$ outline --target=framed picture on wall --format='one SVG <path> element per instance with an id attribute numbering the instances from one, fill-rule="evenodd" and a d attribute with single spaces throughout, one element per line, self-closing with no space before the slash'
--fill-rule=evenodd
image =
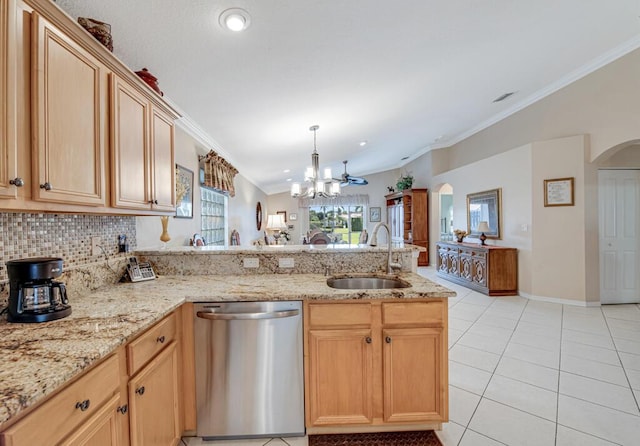
<path id="1" fill-rule="evenodd" d="M 290 221 L 296 221 L 298 216 L 297 217 L 297 213 L 290 213 L 289 216 Z"/>
<path id="2" fill-rule="evenodd" d="M 370 207 L 369 210 L 369 221 L 372 222 L 380 222 L 381 220 L 381 207 Z"/>
<path id="3" fill-rule="evenodd" d="M 194 172 L 180 165 L 176 164 L 175 175 L 176 175 L 175 182 L 176 192 L 175 190 L 176 198 L 176 218 L 193 218 L 193 192 Z"/>
<path id="4" fill-rule="evenodd" d="M 574 206 L 574 177 L 567 178 L 563 178 L 544 180 L 544 207 L 557 206 Z"/>

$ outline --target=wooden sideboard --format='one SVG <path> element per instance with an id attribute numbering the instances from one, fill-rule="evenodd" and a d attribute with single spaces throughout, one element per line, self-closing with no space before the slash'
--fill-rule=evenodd
<path id="1" fill-rule="evenodd" d="M 500 296 L 517 295 L 517 278 L 518 274 L 517 259 L 517 249 L 513 248 L 465 243 L 445 242 L 437 242 L 437 272 L 438 276 L 491 296 Z"/>

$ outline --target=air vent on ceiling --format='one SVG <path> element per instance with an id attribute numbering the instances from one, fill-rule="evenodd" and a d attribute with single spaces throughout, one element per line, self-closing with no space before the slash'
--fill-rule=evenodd
<path id="1" fill-rule="evenodd" d="M 514 94 L 516 93 L 514 92 L 508 92 L 510 93 L 506 93 L 493 100 L 493 103 L 501 102 Z"/>
<path id="2" fill-rule="evenodd" d="M 409 159 L 409 156 L 404 156 L 406 157 L 401 158 L 401 162 L 402 161 Z"/>

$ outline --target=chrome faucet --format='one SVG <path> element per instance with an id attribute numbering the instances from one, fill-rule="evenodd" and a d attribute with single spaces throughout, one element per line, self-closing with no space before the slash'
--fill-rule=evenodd
<path id="1" fill-rule="evenodd" d="M 375 225 L 372 231 L 372 236 L 369 245 L 372 246 L 377 246 L 377 238 L 378 230 L 382 227 L 386 228 L 387 236 L 387 246 L 388 246 L 386 271 L 389 275 L 393 273 L 393 268 L 399 269 L 403 266 L 399 263 L 392 262 L 392 252 L 391 235 L 389 226 L 385 222 L 380 222 Z"/>

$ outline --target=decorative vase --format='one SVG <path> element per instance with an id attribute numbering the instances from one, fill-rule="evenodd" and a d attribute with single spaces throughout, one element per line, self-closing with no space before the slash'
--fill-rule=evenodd
<path id="1" fill-rule="evenodd" d="M 111 33 L 111 26 L 108 24 L 98 20 L 90 18 L 78 17 L 78 23 L 88 31 L 96 39 L 110 51 L 113 52 L 113 41 Z"/>
<path id="2" fill-rule="evenodd" d="M 168 230 L 169 217 L 165 216 L 159 218 L 161 218 L 162 229 L 162 233 L 160 236 L 160 240 L 165 243 L 171 240 Z"/>
<path id="3" fill-rule="evenodd" d="M 465 237 L 457 237 L 457 241 L 458 243 L 462 243 L 464 238 Z"/>

